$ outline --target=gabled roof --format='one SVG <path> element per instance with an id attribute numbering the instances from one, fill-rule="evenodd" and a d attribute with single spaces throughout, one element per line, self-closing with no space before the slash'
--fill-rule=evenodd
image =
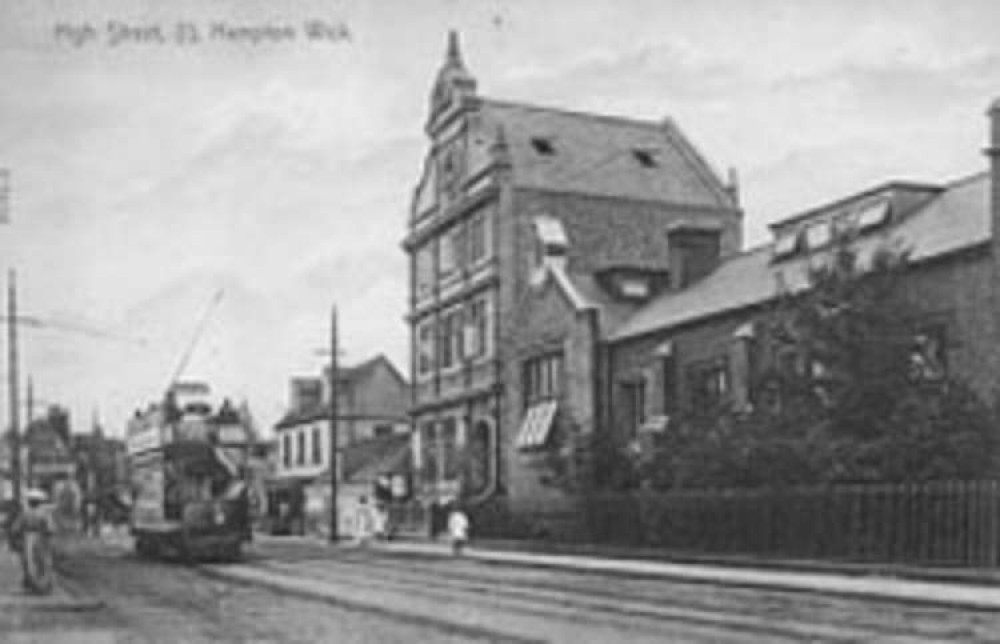
<path id="1" fill-rule="evenodd" d="M 672 121 L 654 122 L 582 113 L 559 109 L 487 99 L 481 99 L 481 112 L 487 131 L 502 131 L 511 158 L 514 184 L 520 187 L 685 204 L 717 208 L 734 208 L 735 204 L 718 176 Z M 551 148 L 547 154 L 540 147 Z M 652 165 L 642 163 L 651 159 Z"/>
<path id="2" fill-rule="evenodd" d="M 342 476 L 346 482 L 373 482 L 379 475 L 409 472 L 410 466 L 410 436 L 405 434 L 395 434 L 390 436 L 375 438 L 342 448 Z M 329 480 L 329 468 L 320 475 L 320 479 Z"/>
<path id="3" fill-rule="evenodd" d="M 384 354 L 380 354 L 354 366 L 342 366 L 338 368 L 338 383 L 341 388 L 359 387 L 372 377 L 378 367 L 382 364 L 404 388 L 408 385 L 407 381 L 391 361 Z M 329 418 L 330 410 L 329 405 L 324 401 L 309 407 L 289 410 L 276 424 L 275 428 L 282 428 Z M 329 379 L 329 366 L 323 368 L 323 379 Z M 341 416 L 347 416 L 352 415 L 352 410 L 341 410 Z M 367 415 L 364 410 L 354 409 L 353 414 Z"/>
<path id="4" fill-rule="evenodd" d="M 730 257 L 705 278 L 682 291 L 663 293 L 640 310 L 611 335 L 611 341 L 620 341 L 766 302 L 777 295 L 779 291 L 796 292 L 807 288 L 809 268 L 823 253 L 806 255 L 779 262 L 772 262 L 773 242 Z M 877 233 L 858 238 L 856 246 L 862 266 L 883 244 L 895 242 L 910 252 L 910 261 L 920 262 L 985 243 L 991 239 L 989 200 L 989 174 L 981 173 L 948 184 L 939 193 L 900 222 Z"/>
<path id="5" fill-rule="evenodd" d="M 348 384 L 362 382 L 372 376 L 376 369 L 380 364 L 384 364 L 389 371 L 399 380 L 405 385 L 406 379 L 390 360 L 383 353 L 378 355 L 354 366 L 338 366 L 338 379 L 341 384 Z M 329 366 L 323 368 L 324 379 L 329 377 Z"/>
<path id="6" fill-rule="evenodd" d="M 623 301 L 613 296 L 599 284 L 592 274 L 568 271 L 563 266 L 549 265 L 544 268 L 546 284 L 560 291 L 575 311 L 596 310 L 600 313 L 600 331 L 603 337 L 606 337 L 620 326 L 637 308 L 637 304 Z"/>

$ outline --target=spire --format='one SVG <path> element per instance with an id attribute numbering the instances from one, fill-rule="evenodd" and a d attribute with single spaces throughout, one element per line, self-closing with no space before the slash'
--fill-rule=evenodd
<path id="1" fill-rule="evenodd" d="M 476 81 L 465 68 L 461 53 L 458 32 L 452 29 L 448 34 L 446 53 L 444 62 L 438 73 L 431 95 L 430 108 L 428 123 L 428 132 L 438 116 L 456 106 L 462 105 L 464 99 L 476 95 Z"/>
<path id="2" fill-rule="evenodd" d="M 464 69 L 460 50 L 459 37 L 457 30 L 450 30 L 448 36 L 448 41 L 445 67 L 452 66 Z"/>

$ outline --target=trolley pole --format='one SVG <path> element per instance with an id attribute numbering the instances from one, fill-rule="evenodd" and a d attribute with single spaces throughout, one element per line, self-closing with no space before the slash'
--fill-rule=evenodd
<path id="1" fill-rule="evenodd" d="M 337 509 L 338 477 L 337 459 L 338 455 L 338 382 L 339 378 L 338 369 L 338 336 L 337 313 L 336 305 L 334 305 L 331 313 L 330 403 L 329 409 L 330 417 L 330 447 L 329 451 L 330 495 L 330 518 L 329 539 L 332 544 L 338 541 L 338 513 Z"/>
<path id="2" fill-rule="evenodd" d="M 21 446 L 19 420 L 18 378 L 17 342 L 16 275 L 14 269 L 9 269 L 8 274 L 8 361 L 10 418 L 10 437 L 11 459 L 10 467 L 15 508 L 20 508 L 22 495 L 21 482 Z"/>

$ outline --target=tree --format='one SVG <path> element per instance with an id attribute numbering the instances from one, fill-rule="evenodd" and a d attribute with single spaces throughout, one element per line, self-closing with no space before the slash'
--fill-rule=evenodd
<path id="1" fill-rule="evenodd" d="M 796 359 L 776 361 L 775 373 L 782 384 L 781 405 L 771 420 L 775 430 L 762 439 L 767 443 L 784 434 L 798 450 L 799 478 L 808 481 L 894 481 L 989 476 L 997 443 L 993 413 L 966 384 L 930 363 L 941 358 L 922 353 L 919 312 L 906 300 L 904 289 L 905 274 L 911 269 L 907 252 L 887 246 L 874 251 L 867 266 L 859 261 L 857 252 L 847 241 L 838 242 L 827 260 L 810 270 L 810 286 L 805 292 L 780 299 L 771 329 L 778 349 Z M 799 424 L 798 432 L 788 424 Z"/>
<path id="2" fill-rule="evenodd" d="M 779 296 L 764 325 L 769 349 L 768 366 L 753 379 L 754 405 L 750 412 L 721 409 L 716 414 L 674 419 L 655 451 L 644 460 L 643 478 L 656 488 L 751 487 L 869 481 L 917 481 L 992 476 L 996 470 L 997 416 L 970 387 L 937 364 L 944 357 L 924 354 L 919 312 L 907 302 L 903 279 L 910 267 L 907 252 L 888 246 L 875 251 L 864 264 L 848 241 L 840 240 L 825 259 L 810 268 L 809 287 L 804 292 Z"/>

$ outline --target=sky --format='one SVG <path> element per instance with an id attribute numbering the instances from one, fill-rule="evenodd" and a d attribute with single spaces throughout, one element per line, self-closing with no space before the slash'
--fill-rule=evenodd
<path id="1" fill-rule="evenodd" d="M 70 408 L 76 431 L 86 431 L 96 413 L 111 434 L 121 435 L 131 411 L 160 397 L 200 327 L 202 331 L 181 376 L 210 382 L 216 395 L 247 401 L 263 428 L 278 420 L 287 401 L 288 377 L 320 373 L 333 305 L 338 311 L 343 363 L 357 363 L 382 352 L 408 372 L 407 262 L 400 246 L 426 143 L 423 130 L 432 83 L 443 58 L 448 29 L 459 30 L 465 62 L 484 96 L 647 119 L 673 118 L 721 174 L 733 166 L 739 174 L 748 245 L 767 241 L 767 224 L 892 178 L 943 183 L 985 169 L 986 105 L 1000 94 L 1000 2 L 960 0 L 858 1 L 494 0 L 172 0 L 3 0 L 0 9 L 0 167 L 10 170 L 10 224 L 0 226 L 0 270 L 17 272 L 19 312 L 47 322 L 43 328 L 19 327 L 20 371 L 31 378 L 37 404 L 59 403 Z M 331 37 L 309 41 L 302 26 L 310 20 L 325 24 Z M 176 38 L 195 29 L 200 41 Z M 9 415 L 5 394 L 0 413 Z"/>

